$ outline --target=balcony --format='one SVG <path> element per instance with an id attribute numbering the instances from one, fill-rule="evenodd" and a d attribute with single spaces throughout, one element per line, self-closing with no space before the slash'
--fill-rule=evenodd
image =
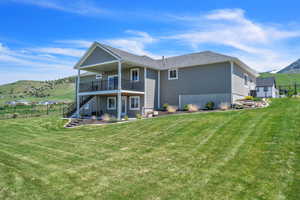
<path id="1" fill-rule="evenodd" d="M 101 91 L 118 90 L 118 79 L 114 79 L 112 80 L 100 80 L 88 81 L 80 82 L 79 92 L 81 93 L 84 92 L 94 92 Z M 140 81 L 134 81 L 122 79 L 121 85 L 123 90 L 133 91 L 142 92 L 144 91 L 144 82 Z"/>

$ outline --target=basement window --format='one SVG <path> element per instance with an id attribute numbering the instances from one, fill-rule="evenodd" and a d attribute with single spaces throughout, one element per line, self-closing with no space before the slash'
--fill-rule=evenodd
<path id="1" fill-rule="evenodd" d="M 108 97 L 107 100 L 107 109 L 110 110 L 115 110 L 116 108 L 116 97 Z"/>
<path id="2" fill-rule="evenodd" d="M 168 72 L 168 80 L 174 80 L 178 79 L 178 69 L 169 69 Z"/>
<path id="3" fill-rule="evenodd" d="M 130 106 L 130 110 L 139 110 L 140 108 L 140 97 L 138 96 L 130 96 L 129 98 Z"/>

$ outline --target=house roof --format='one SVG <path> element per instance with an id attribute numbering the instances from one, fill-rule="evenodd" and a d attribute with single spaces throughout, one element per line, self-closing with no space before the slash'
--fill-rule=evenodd
<path id="1" fill-rule="evenodd" d="M 126 62 L 139 65 L 144 66 L 150 67 L 159 70 L 174 68 L 179 68 L 195 66 L 200 65 L 212 64 L 217 63 L 230 62 L 230 61 L 234 62 L 243 68 L 247 71 L 255 76 L 258 76 L 258 73 L 240 60 L 238 58 L 217 53 L 211 51 L 207 51 L 176 56 L 159 59 L 153 59 L 147 56 L 141 56 L 130 53 L 110 46 L 105 44 L 97 43 L 99 42 L 95 42 L 89 50 L 93 49 L 93 47 L 98 46 L 104 49 L 110 53 L 115 57 Z M 77 68 L 80 63 L 84 60 L 87 54 L 84 55 L 80 61 L 76 64 L 75 68 Z"/>
<path id="2" fill-rule="evenodd" d="M 257 78 L 256 81 L 256 86 L 259 87 L 271 87 L 275 84 L 276 87 L 276 82 L 274 77 L 266 77 L 264 78 Z"/>

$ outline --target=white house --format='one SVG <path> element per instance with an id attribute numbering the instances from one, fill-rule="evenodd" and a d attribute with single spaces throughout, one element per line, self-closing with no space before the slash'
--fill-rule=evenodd
<path id="1" fill-rule="evenodd" d="M 276 82 L 274 77 L 269 77 L 265 78 L 257 78 L 256 83 L 256 96 L 262 98 L 274 98 L 278 97 L 279 92 L 278 91 L 276 87 Z"/>

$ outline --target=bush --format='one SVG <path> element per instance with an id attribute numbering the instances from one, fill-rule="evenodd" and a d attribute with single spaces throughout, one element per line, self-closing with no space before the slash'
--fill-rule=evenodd
<path id="1" fill-rule="evenodd" d="M 104 122 L 109 122 L 111 120 L 111 116 L 108 114 L 106 113 L 102 115 L 101 118 Z"/>
<path id="2" fill-rule="evenodd" d="M 206 103 L 206 106 L 205 104 L 206 109 L 211 110 L 213 110 L 215 105 L 216 104 L 212 101 L 210 101 Z"/>
<path id="3" fill-rule="evenodd" d="M 188 104 L 188 111 L 191 112 L 197 112 L 199 109 L 200 108 L 196 105 L 192 104 Z"/>
<path id="4" fill-rule="evenodd" d="M 254 97 L 253 100 L 254 101 L 262 101 L 262 98 L 258 97 Z"/>
<path id="5" fill-rule="evenodd" d="M 253 100 L 253 97 L 251 96 L 247 96 L 243 99 L 248 100 Z"/>
<path id="6" fill-rule="evenodd" d="M 231 107 L 230 106 L 228 103 L 224 102 L 222 102 L 219 106 L 220 109 L 223 110 L 227 110 Z"/>
<path id="7" fill-rule="evenodd" d="M 142 119 L 142 115 L 138 113 L 137 115 L 136 113 L 136 118 L 138 119 Z"/>
<path id="8" fill-rule="evenodd" d="M 128 121 L 129 119 L 128 115 L 125 115 L 124 118 L 125 121 Z"/>
<path id="9" fill-rule="evenodd" d="M 13 115 L 12 113 L 12 118 L 18 118 L 19 114 L 18 113 L 14 113 Z"/>
<path id="10" fill-rule="evenodd" d="M 170 105 L 166 103 L 164 104 L 163 105 L 163 110 L 165 110 L 166 111 L 169 106 Z"/>
<path id="11" fill-rule="evenodd" d="M 183 107 L 183 109 L 184 111 L 188 111 L 189 107 L 189 104 L 185 104 Z"/>
<path id="12" fill-rule="evenodd" d="M 178 109 L 174 106 L 168 106 L 167 109 L 168 113 L 175 113 L 177 110 Z"/>

